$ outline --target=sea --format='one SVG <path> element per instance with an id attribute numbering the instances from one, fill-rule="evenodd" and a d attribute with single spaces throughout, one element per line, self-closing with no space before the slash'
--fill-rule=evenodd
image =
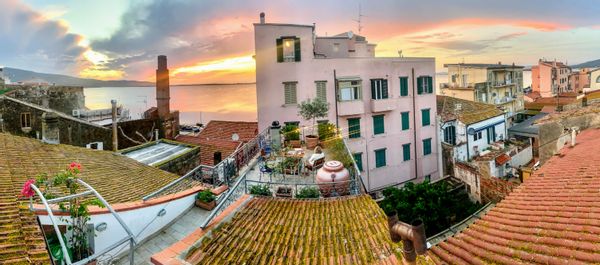
<path id="1" fill-rule="evenodd" d="M 188 86 L 171 86 L 171 110 L 180 110 L 180 124 L 193 125 L 199 123 L 205 124 L 212 120 L 243 121 L 257 121 L 256 84 L 251 83 L 247 84 L 192 85 Z M 118 104 L 123 105 L 129 112 L 132 119 L 139 119 L 145 110 L 156 105 L 155 92 L 155 87 L 100 87 L 84 89 L 86 107 L 90 109 L 97 109 L 110 108 L 112 99 L 117 100 Z M 523 87 L 531 86 L 531 71 L 523 71 Z M 447 73 L 437 73 L 436 78 L 436 88 L 441 83 L 447 82 L 448 78 Z"/>

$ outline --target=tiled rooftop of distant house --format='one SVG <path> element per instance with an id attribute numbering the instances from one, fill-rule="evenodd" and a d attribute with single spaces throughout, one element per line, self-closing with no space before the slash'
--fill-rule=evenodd
<path id="1" fill-rule="evenodd" d="M 444 67 L 453 66 L 469 67 L 476 68 L 492 69 L 511 68 L 524 68 L 524 66 L 520 66 L 512 64 L 513 65 L 501 64 L 495 64 L 475 63 L 460 63 L 456 64 L 445 64 Z"/>
<path id="2" fill-rule="evenodd" d="M 246 204 L 228 223 L 224 223 L 217 231 L 213 230 L 211 238 L 202 240 L 199 247 L 187 255 L 187 261 L 193 264 L 380 264 L 400 264 L 394 253 L 398 245 L 391 242 L 388 231 L 386 215 L 368 195 L 332 199 L 302 200 L 255 197 Z"/>
<path id="3" fill-rule="evenodd" d="M 471 124 L 502 115 L 504 115 L 502 111 L 498 109 L 494 105 L 482 103 L 446 96 L 441 96 L 439 95 L 436 97 L 437 101 L 437 109 L 438 115 L 440 115 L 443 122 L 457 119 L 466 125 Z M 456 106 L 460 105 L 460 107 Z"/>
<path id="4" fill-rule="evenodd" d="M 529 178 L 482 218 L 465 230 L 444 242 L 432 247 L 428 255 L 439 264 L 519 264 L 523 263 L 544 264 L 583 264 L 600 263 L 600 197 L 600 129 L 587 129 L 577 136 L 577 146 L 563 148 L 559 154 L 553 157 Z"/>
<path id="5" fill-rule="evenodd" d="M 34 215 L 28 209 L 23 198 L 19 198 L 21 188 L 26 180 L 43 173 L 54 174 L 64 169 L 73 161 L 81 163 L 83 167 L 81 178 L 94 187 L 110 204 L 135 201 L 175 180 L 178 176 L 138 162 L 129 158 L 106 151 L 88 149 L 66 145 L 52 145 L 43 143 L 35 139 L 9 135 L 4 133 L 0 133 L 0 265 L 12 261 L 22 264 L 34 263 L 48 264 L 48 254 L 45 248 L 44 240 L 38 226 Z"/>
<path id="6" fill-rule="evenodd" d="M 221 152 L 222 160 L 235 151 L 239 145 L 254 138 L 258 133 L 258 122 L 224 121 L 214 120 L 209 122 L 206 126 L 197 136 L 187 135 L 181 135 L 177 136 L 176 140 L 181 142 L 198 145 L 200 148 L 201 164 L 206 165 L 214 165 L 214 158 L 213 154 L 216 152 Z"/>

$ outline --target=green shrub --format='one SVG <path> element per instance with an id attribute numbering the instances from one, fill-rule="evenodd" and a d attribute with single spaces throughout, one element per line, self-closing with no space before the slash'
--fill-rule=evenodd
<path id="1" fill-rule="evenodd" d="M 268 185 L 253 185 L 255 186 L 251 186 L 249 190 L 249 193 L 253 195 L 266 196 L 272 196 L 272 193 Z"/>
<path id="2" fill-rule="evenodd" d="M 337 132 L 336 126 L 330 123 L 320 123 L 322 124 L 318 124 L 318 131 L 319 139 L 322 140 L 333 138 L 336 134 L 336 130 Z"/>
<path id="3" fill-rule="evenodd" d="M 298 126 L 290 124 L 286 125 L 281 130 L 281 135 L 282 133 L 286 141 L 291 140 L 300 140 L 300 132 L 298 128 Z"/>
<path id="4" fill-rule="evenodd" d="M 297 192 L 296 197 L 297 198 L 319 198 L 320 196 L 320 192 L 318 188 L 316 187 L 304 187 Z"/>
<path id="5" fill-rule="evenodd" d="M 352 158 L 348 152 L 341 138 L 331 138 L 324 142 L 324 146 L 327 150 L 333 160 L 340 161 L 346 168 L 351 169 L 353 166 L 353 162 Z"/>
<path id="6" fill-rule="evenodd" d="M 197 194 L 196 198 L 201 201 L 207 203 L 214 201 L 216 198 L 216 197 L 212 192 L 211 190 L 207 189 L 202 191 Z"/>

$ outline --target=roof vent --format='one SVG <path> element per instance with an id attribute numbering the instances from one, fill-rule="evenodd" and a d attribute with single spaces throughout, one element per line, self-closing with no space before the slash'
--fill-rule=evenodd
<path id="1" fill-rule="evenodd" d="M 455 110 L 458 111 L 462 110 L 462 104 L 460 103 L 456 103 L 455 106 Z"/>

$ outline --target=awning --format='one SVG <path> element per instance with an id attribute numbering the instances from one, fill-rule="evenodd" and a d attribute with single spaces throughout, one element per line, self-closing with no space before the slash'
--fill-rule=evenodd
<path id="1" fill-rule="evenodd" d="M 337 77 L 337 80 L 340 81 L 359 81 L 361 80 L 360 76 L 343 76 L 341 77 Z"/>
<path id="2" fill-rule="evenodd" d="M 511 157 L 506 154 L 503 154 L 495 158 L 495 161 L 497 166 L 501 166 L 505 164 L 512 159 L 511 158 Z"/>

